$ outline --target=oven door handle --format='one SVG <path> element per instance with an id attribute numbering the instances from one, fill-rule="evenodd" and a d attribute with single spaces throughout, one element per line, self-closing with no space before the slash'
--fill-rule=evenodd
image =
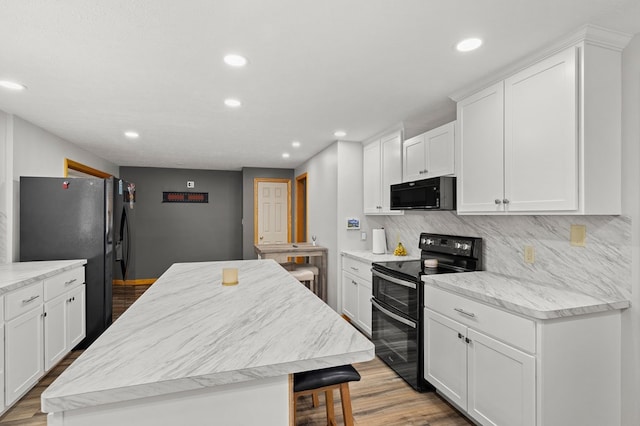
<path id="1" fill-rule="evenodd" d="M 373 275 L 393 283 L 410 288 L 415 290 L 417 287 L 416 283 L 408 281 L 405 281 L 383 274 L 376 270 L 373 269 L 371 270 Z"/>
<path id="2" fill-rule="evenodd" d="M 416 324 L 398 315 L 393 313 L 379 305 L 372 296 L 371 301 L 372 305 L 381 311 L 381 312 L 395 320 L 402 323 L 403 324 L 415 329 L 416 328 Z"/>

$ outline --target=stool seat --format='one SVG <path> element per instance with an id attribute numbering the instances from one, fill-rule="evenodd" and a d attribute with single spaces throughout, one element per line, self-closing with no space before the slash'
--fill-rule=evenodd
<path id="1" fill-rule="evenodd" d="M 341 366 L 333 367 L 296 373 L 293 377 L 294 405 L 294 424 L 296 424 L 297 400 L 298 397 L 311 394 L 313 397 L 313 405 L 315 408 L 318 404 L 318 392 L 325 392 L 325 400 L 328 425 L 336 425 L 333 398 L 333 389 L 339 389 L 340 391 L 343 416 L 345 426 L 353 426 L 354 422 L 351 405 L 351 400 L 349 388 L 349 382 L 354 381 L 359 381 L 361 377 L 355 368 L 350 365 L 345 365 Z"/>
<path id="2" fill-rule="evenodd" d="M 293 265 L 293 266 L 295 270 L 308 270 L 313 271 L 314 275 L 318 275 L 319 273 L 319 269 L 317 266 L 307 263 L 301 263 L 299 264 L 297 263 Z"/>
<path id="3" fill-rule="evenodd" d="M 306 270 L 293 270 L 288 272 L 299 281 L 313 281 L 314 279 L 314 275 L 312 271 Z"/>
<path id="4" fill-rule="evenodd" d="M 294 392 L 298 392 L 325 387 L 347 382 L 355 381 L 359 381 L 361 377 L 354 367 L 350 365 L 345 365 L 341 366 L 327 368 L 302 372 L 294 374 Z"/>

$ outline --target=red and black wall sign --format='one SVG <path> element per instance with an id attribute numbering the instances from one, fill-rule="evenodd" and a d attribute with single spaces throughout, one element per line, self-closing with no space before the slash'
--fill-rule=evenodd
<path id="1" fill-rule="evenodd" d="M 163 196 L 162 203 L 208 203 L 208 193 L 200 192 L 163 192 Z"/>

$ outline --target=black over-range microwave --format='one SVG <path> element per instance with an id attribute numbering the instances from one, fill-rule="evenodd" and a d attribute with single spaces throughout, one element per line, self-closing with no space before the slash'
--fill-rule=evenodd
<path id="1" fill-rule="evenodd" d="M 390 208 L 393 210 L 456 210 L 456 177 L 438 177 L 432 178 L 392 185 L 390 191 Z"/>

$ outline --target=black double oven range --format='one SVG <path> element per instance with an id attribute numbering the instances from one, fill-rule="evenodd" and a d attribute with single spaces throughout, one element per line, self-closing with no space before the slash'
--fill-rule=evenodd
<path id="1" fill-rule="evenodd" d="M 372 306 L 372 336 L 377 355 L 415 389 L 420 391 L 434 389 L 423 377 L 423 355 L 424 351 L 423 338 L 424 285 L 421 279 L 423 275 L 470 272 L 482 269 L 482 238 L 422 233 L 419 240 L 421 260 L 375 262 L 372 266 L 373 289 Z"/>

